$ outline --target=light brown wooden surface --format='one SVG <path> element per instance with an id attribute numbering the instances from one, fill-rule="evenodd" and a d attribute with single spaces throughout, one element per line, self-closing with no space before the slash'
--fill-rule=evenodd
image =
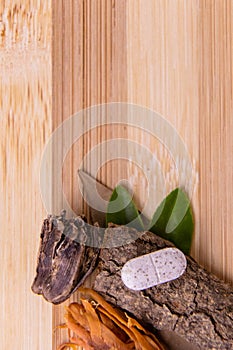
<path id="1" fill-rule="evenodd" d="M 109 127 L 103 127 L 86 135 L 82 145 L 70 152 L 65 168 L 64 186 L 75 210 L 83 209 L 77 188 L 74 182 L 77 165 L 85 154 L 97 144 L 108 138 L 118 135 L 148 147 L 155 156 L 161 168 L 165 183 L 164 187 L 167 193 L 178 184 L 186 188 L 189 175 L 193 183 L 192 201 L 195 218 L 195 236 L 191 253 L 199 262 L 225 280 L 233 282 L 233 265 L 231 235 L 233 202 L 231 198 L 232 188 L 232 168 L 233 164 L 231 132 L 232 128 L 232 5 L 231 1 L 218 1 L 152 0 L 146 2 L 142 0 L 129 0 L 127 1 L 103 1 L 69 2 L 63 10 L 63 22 L 71 11 L 73 25 L 63 39 L 63 51 L 53 51 L 56 55 L 63 52 L 62 70 L 70 73 L 61 80 L 67 84 L 76 83 L 75 87 L 61 89 L 59 101 L 69 101 L 65 108 L 73 101 L 72 113 L 82 108 L 101 102 L 125 101 L 147 107 L 159 113 L 172 125 L 187 147 L 192 163 L 192 174 L 186 174 L 185 165 L 179 174 L 176 164 L 169 151 L 159 140 L 134 127 L 123 128 L 116 131 Z M 110 187 L 126 176 L 135 192 L 135 200 L 141 208 L 147 199 L 148 181 L 155 187 L 158 183 L 157 178 L 158 170 L 154 164 L 149 165 L 151 171 L 147 180 L 143 174 L 143 167 L 147 163 L 143 151 L 136 154 L 129 154 L 129 160 L 136 155 L 137 165 L 129 161 L 113 162 L 103 167 L 97 176 Z M 61 307 L 54 310 L 54 323 L 60 322 L 62 315 Z M 158 203 L 160 196 L 150 199 L 150 215 Z M 91 126 L 93 116 L 87 115 L 84 121 L 85 125 Z M 87 163 L 84 169 L 92 174 L 92 165 Z M 65 112 L 63 107 L 63 120 L 70 114 L 70 110 Z M 54 344 L 59 343 L 63 336 L 56 337 Z M 59 113 L 52 116 L 55 124 Z M 79 56 L 73 54 L 77 51 L 77 41 L 79 50 Z M 55 21 L 61 29 L 61 22 Z M 101 153 L 97 161 L 101 163 Z M 64 45 L 68 45 L 67 52 Z"/>
<path id="2" fill-rule="evenodd" d="M 194 184 L 192 200 L 196 224 L 192 255 L 207 268 L 231 283 L 233 279 L 233 245 L 231 237 L 233 202 L 232 198 L 233 186 L 233 143 L 231 135 L 233 130 L 232 69 L 232 37 L 233 9 L 232 0 L 103 0 L 97 1 L 65 0 L 41 2 L 37 1 L 2 1 L 0 8 L 0 73 L 1 87 L 0 104 L 1 116 L 0 143 L 1 237 L 1 283 L 0 290 L 2 302 L 0 343 L 3 349 L 13 347 L 19 349 L 55 349 L 63 340 L 67 340 L 67 332 L 61 329 L 52 334 L 52 328 L 63 321 L 64 306 L 54 307 L 52 318 L 51 306 L 29 291 L 34 274 L 39 237 L 38 230 L 46 213 L 41 204 L 38 174 L 44 145 L 52 131 L 71 115 L 89 106 L 104 102 L 125 101 L 148 107 L 162 115 L 175 129 L 187 146 L 193 165 L 192 179 Z M 118 136 L 148 147 L 156 157 L 163 173 L 167 192 L 176 186 L 181 176 L 181 185 L 186 185 L 185 169 L 181 174 L 177 173 L 175 163 L 168 150 L 160 141 L 134 127 L 123 126 L 105 126 L 90 131 L 74 144 L 65 160 L 63 168 L 63 180 L 64 192 L 74 211 L 88 211 L 77 185 L 77 170 L 82 159 L 95 145 Z M 134 189 L 137 203 L 141 207 L 146 200 L 148 185 L 139 165 L 147 163 L 145 157 L 139 151 L 136 155 L 138 166 L 128 161 L 114 161 L 102 165 L 97 178 L 112 188 L 122 178 L 127 178 Z M 56 191 L 55 181 L 51 190 L 54 213 L 58 213 L 64 206 L 62 194 Z M 108 121 L 103 115 L 94 116 L 88 112 L 83 118 L 83 128 L 91 127 L 95 117 L 101 124 Z M 56 153 L 60 158 L 62 149 L 72 140 L 73 130 L 72 126 L 63 136 Z M 148 180 L 155 186 L 157 168 L 153 163 Z M 159 198 L 150 198 L 150 213 L 155 207 Z M 85 162 L 84 169 L 92 174 L 93 167 L 90 162 Z M 106 151 L 103 147 L 97 158 L 97 162 L 101 163 Z M 51 37 L 51 25 L 53 21 L 53 41 Z M 53 18 L 51 22 L 51 6 L 53 10 Z"/>
<path id="3" fill-rule="evenodd" d="M 199 146 L 199 119 L 198 108 L 199 102 L 198 87 L 199 81 L 198 72 L 200 67 L 199 54 L 199 24 L 199 1 L 148 1 L 146 7 L 144 1 L 137 1 L 129 0 L 127 8 L 127 40 L 128 44 L 127 59 L 128 83 L 128 101 L 147 107 L 160 114 L 175 130 L 170 136 L 172 143 L 176 142 L 175 136 L 179 135 L 187 147 L 193 167 L 192 173 L 188 174 L 184 164 L 180 172 L 178 166 L 179 149 L 177 143 L 177 153 L 173 154 L 167 143 L 162 141 L 166 139 L 166 127 L 152 137 L 139 129 L 131 130 L 130 135 L 139 143 L 145 146 L 147 145 L 157 160 L 157 164 L 153 159 L 148 166 L 151 170 L 148 175 L 147 182 L 150 182 L 152 188 L 156 187 L 156 196 L 150 196 L 150 207 L 148 213 L 151 217 L 164 196 L 177 186 L 181 186 L 186 189 L 191 176 L 193 183 L 192 201 L 196 219 L 195 238 L 193 253 L 198 259 L 198 246 L 200 229 L 199 212 L 198 178 Z M 138 185 L 137 190 L 137 197 L 140 205 L 140 200 L 145 202 L 145 187 Z M 141 177 L 134 168 L 129 177 L 133 174 L 133 182 L 137 183 Z M 150 131 L 154 129 L 151 122 L 147 119 L 144 123 Z M 146 163 L 143 152 L 138 164 Z M 161 175 L 162 189 L 158 180 Z"/>
<path id="4" fill-rule="evenodd" d="M 233 216 L 233 202 L 232 198 L 233 188 L 233 139 L 232 135 L 233 129 L 233 5 L 232 1 L 208 1 L 200 2 L 200 47 L 199 93 L 199 158 L 200 166 L 199 170 L 200 178 L 200 214 L 199 218 L 201 235 L 198 243 L 197 241 L 201 263 L 224 279 L 233 282 L 233 242 L 232 238 Z"/>
<path id="5" fill-rule="evenodd" d="M 149 107 L 162 114 L 176 129 L 183 139 L 188 148 L 193 164 L 193 170 L 194 192 L 192 197 L 195 219 L 195 238 L 193 243 L 192 254 L 199 262 L 225 280 L 233 282 L 233 246 L 231 238 L 233 202 L 231 198 L 233 187 L 233 158 L 232 125 L 233 121 L 232 70 L 233 35 L 232 30 L 233 10 L 232 1 L 149 1 L 145 7 L 145 1 L 128 1 L 127 24 L 127 40 L 130 44 L 127 54 L 128 62 L 127 68 L 128 74 L 128 100 Z M 171 190 L 178 178 L 169 174 L 168 159 L 161 144 L 156 152 L 164 171 L 168 172 L 168 186 Z M 139 131 L 136 135 L 139 143 L 151 142 Z M 154 173 L 149 181 L 156 183 Z M 186 179 L 182 179 L 181 185 L 185 185 Z"/>
<path id="6" fill-rule="evenodd" d="M 46 141 L 51 132 L 51 5 L 50 1 L 10 1 L 1 1 L 0 6 L 0 165 L 0 223 L 0 242 L 1 248 L 0 257 L 1 271 L 0 294 L 1 301 L 0 324 L 0 349 L 51 349 L 52 339 L 52 307 L 40 298 L 35 295 L 29 290 L 35 274 L 36 260 L 39 241 L 39 233 L 42 221 L 46 214 L 41 203 L 38 173 L 42 152 Z"/>
<path id="7" fill-rule="evenodd" d="M 54 35 L 53 46 L 53 130 L 68 118 L 84 108 L 105 102 L 126 101 L 127 90 L 126 77 L 126 1 L 117 2 L 111 1 L 65 1 L 58 2 L 54 1 L 53 6 L 54 11 L 53 16 Z M 72 146 L 63 164 L 63 179 L 64 193 L 73 210 L 77 213 L 85 212 L 88 217 L 88 209 L 81 196 L 78 185 L 77 172 L 84 157 L 94 146 L 113 137 L 123 137 L 128 134 L 123 126 L 103 126 L 87 132 Z M 122 175 L 126 174 L 126 170 L 119 161 L 104 164 L 95 175 L 110 187 L 114 187 Z M 89 130 L 94 122 L 102 124 L 107 123 L 107 117 L 100 113 L 93 113 L 87 112 L 82 116 L 83 130 Z M 56 182 L 53 182 L 53 209 L 56 213 L 66 206 L 62 193 L 56 191 Z M 60 145 L 61 149 L 55 150 L 62 157 L 62 147 L 70 144 L 76 124 L 75 118 L 69 131 L 65 127 Z M 64 305 L 53 307 L 53 326 L 64 322 Z M 67 340 L 67 330 L 58 330 L 54 333 L 53 342 L 54 350 L 62 341 Z M 83 165 L 84 169 L 93 175 L 93 164 L 87 159 Z M 103 146 L 101 152 L 97 154 L 97 162 L 101 163 L 106 151 Z M 77 300 L 77 294 L 70 299 Z"/>

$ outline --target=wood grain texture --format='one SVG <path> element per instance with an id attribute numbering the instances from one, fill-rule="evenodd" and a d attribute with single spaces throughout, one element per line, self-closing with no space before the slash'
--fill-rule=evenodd
<path id="1" fill-rule="evenodd" d="M 177 150 L 174 155 L 166 143 L 166 127 L 152 137 L 139 129 L 131 131 L 131 136 L 139 143 L 148 147 L 155 158 L 146 166 L 150 169 L 146 180 L 156 189 L 156 197 L 150 197 L 150 206 L 148 214 L 151 218 L 154 211 L 165 195 L 177 186 L 181 186 L 188 191 L 189 175 L 193 183 L 192 203 L 195 215 L 195 240 L 192 253 L 198 259 L 199 236 L 200 238 L 198 179 L 199 145 L 199 119 L 198 108 L 199 102 L 198 83 L 199 57 L 198 53 L 199 41 L 199 1 L 161 1 L 148 1 L 146 7 L 144 1 L 128 1 L 127 20 L 127 39 L 130 44 L 127 51 L 128 91 L 129 101 L 148 107 L 161 115 L 174 129 L 170 136 L 174 145 L 176 141 L 176 135 L 180 136 L 187 148 L 193 166 L 192 173 L 188 175 L 185 164 L 178 168 L 180 153 L 177 143 Z M 143 175 L 132 169 L 128 176 L 131 182 L 137 182 Z M 145 201 L 145 187 L 140 185 L 137 189 L 137 198 Z M 146 164 L 143 152 L 138 160 L 139 164 Z M 151 122 L 147 120 L 141 121 L 146 125 Z M 153 130 L 152 123 L 148 129 Z M 139 206 L 144 205 L 138 200 Z"/>
<path id="2" fill-rule="evenodd" d="M 146 7 L 143 1 L 129 1 L 127 15 L 127 42 L 130 43 L 127 53 L 128 91 L 128 99 L 132 102 L 147 106 L 160 113 L 172 124 L 183 139 L 188 148 L 193 164 L 193 170 L 194 192 L 192 198 L 195 220 L 195 237 L 192 251 L 192 255 L 209 270 L 229 282 L 233 282 L 233 261 L 232 257 L 233 247 L 231 236 L 232 224 L 232 210 L 233 202 L 231 198 L 233 182 L 232 168 L 233 164 L 232 149 L 232 80 L 232 33 L 233 7 L 231 1 L 148 1 Z M 167 191 L 171 190 L 178 182 L 171 160 L 165 153 L 163 145 L 156 145 L 158 141 L 152 141 L 139 132 L 133 134 L 139 142 L 148 144 L 155 153 L 166 176 L 165 183 Z M 143 198 L 144 187 L 138 190 L 138 198 Z M 187 181 L 180 173 L 181 179 L 180 184 L 185 187 Z M 150 180 L 156 185 L 156 178 L 153 171 Z M 132 170 L 133 178 L 141 176 Z M 154 208 L 156 200 L 150 203 Z"/>
<path id="3" fill-rule="evenodd" d="M 45 213 L 40 198 L 38 171 L 43 148 L 52 130 L 74 113 L 94 104 L 115 101 L 127 101 L 148 107 L 158 112 L 173 125 L 186 144 L 193 163 L 194 192 L 192 197 L 196 226 L 192 255 L 202 264 L 220 277 L 233 282 L 233 249 L 231 237 L 233 202 L 231 196 L 233 188 L 232 130 L 233 126 L 232 75 L 232 34 L 233 6 L 231 0 L 151 0 L 87 1 L 75 0 L 46 2 L 25 0 L 20 2 L 9 0 L 0 3 L 0 103 L 1 117 L 0 158 L 1 164 L 0 181 L 2 200 L 0 205 L 2 261 L 4 267 L 1 277 L 1 293 L 3 309 L 0 318 L 0 324 L 4 329 L 0 336 L 0 342 L 3 348 L 14 347 L 43 349 L 51 347 L 51 307 L 30 293 L 30 285 L 34 274 L 36 253 L 39 240 L 38 231 Z M 63 182 L 65 195 L 75 211 L 89 211 L 79 192 L 76 172 L 83 157 L 97 144 L 109 139 L 120 137 L 131 139 L 150 148 L 160 164 L 167 193 L 180 181 L 185 186 L 185 171 L 178 175 L 173 159 L 166 148 L 159 141 L 133 127 L 127 129 L 123 126 L 104 126 L 88 132 L 74 144 L 67 156 L 63 168 Z M 100 167 L 97 177 L 112 188 L 121 178 L 127 177 L 134 189 L 137 203 L 142 206 L 146 199 L 147 182 L 142 170 L 131 162 L 113 161 Z M 62 194 L 56 192 L 56 185 L 54 181 L 52 191 L 54 214 L 58 213 L 64 206 Z M 87 114 L 83 118 L 83 127 L 91 127 L 94 118 L 103 124 L 108 120 L 102 115 Z M 60 158 L 63 147 L 71 142 L 73 127 L 64 133 L 56 153 Z M 53 309 L 53 327 L 63 321 L 64 306 Z M 68 336 L 65 330 L 57 330 L 54 334 L 53 349 Z M 156 187 L 155 165 L 152 165 L 149 180 Z M 96 161 L 101 163 L 106 151 L 103 147 Z M 88 161 L 84 166 L 86 171 L 92 173 L 93 165 Z M 53 10 L 53 41 L 51 37 L 51 5 Z M 137 153 L 138 165 L 144 162 L 143 154 Z M 158 198 L 151 201 L 150 211 L 154 211 Z M 51 48 L 53 64 L 51 68 Z"/>
<path id="4" fill-rule="evenodd" d="M 200 43 L 199 98 L 199 129 L 200 189 L 200 230 L 202 234 L 199 241 L 200 261 L 209 269 L 227 281 L 233 282 L 233 242 L 232 238 L 233 216 L 233 202 L 232 198 L 233 188 L 233 140 L 232 136 L 233 126 L 233 25 L 233 1 L 211 1 L 207 0 L 200 3 Z"/>
<path id="5" fill-rule="evenodd" d="M 52 320 L 52 308 L 40 298 L 33 295 L 30 289 L 35 272 L 37 251 L 39 242 L 38 231 L 45 213 L 40 196 L 38 172 L 43 148 L 51 132 L 51 2 L 36 1 L 11 1 L 1 1 L 0 10 L 0 165 L 0 190 L 1 194 L 0 209 L 1 232 L 0 236 L 1 252 L 0 256 L 1 268 L 1 277 L 0 290 L 1 302 L 0 325 L 0 343 L 2 349 L 51 349 Z"/>
<path id="6" fill-rule="evenodd" d="M 112 187 L 122 178 L 127 178 L 134 190 L 137 204 L 142 208 L 147 198 L 148 182 L 158 187 L 158 178 L 162 173 L 163 189 L 158 188 L 158 197 L 150 199 L 149 215 L 152 213 L 164 193 L 168 192 L 178 185 L 186 188 L 189 181 L 193 182 L 192 201 L 195 219 L 195 235 L 192 251 L 192 256 L 211 271 L 227 281 L 233 282 L 233 249 L 231 237 L 233 202 L 231 198 L 233 180 L 232 175 L 233 159 L 232 155 L 233 143 L 231 136 L 232 126 L 232 33 L 233 7 L 231 1 L 211 0 L 157 0 L 81 1 L 70 0 L 66 1 L 53 2 L 53 26 L 54 30 L 53 53 L 53 129 L 73 113 L 97 103 L 116 101 L 125 101 L 147 107 L 157 112 L 171 125 L 187 146 L 192 164 L 192 173 L 187 176 L 185 165 L 178 172 L 179 150 L 176 158 L 172 157 L 170 151 L 160 140 L 135 127 L 117 127 L 104 126 L 88 132 L 73 146 L 66 159 L 63 168 L 63 181 L 65 194 L 76 212 L 84 211 L 88 213 L 87 205 L 82 201 L 76 180 L 76 171 L 83 157 L 97 144 L 114 137 L 123 137 L 148 147 L 158 162 L 149 164 L 150 175 L 146 179 L 143 171 L 148 162 L 143 153 L 134 151 L 137 159 L 137 165 L 130 161 L 134 154 L 129 154 L 129 161 L 115 161 L 101 167 L 97 175 L 102 182 Z M 94 116 L 87 113 L 83 118 L 83 128 L 92 126 L 94 118 L 103 123 L 107 121 L 103 115 Z M 62 306 L 54 309 L 54 325 L 61 323 L 63 312 Z M 54 338 L 54 348 L 67 336 L 64 331 L 59 331 Z M 54 208 L 58 211 L 64 206 L 60 193 L 57 198 L 54 194 Z M 84 166 L 85 170 L 92 174 L 93 165 L 89 161 Z M 101 164 L 105 150 L 101 149 L 96 161 Z M 64 137 L 60 147 L 71 138 L 72 130 Z"/>
<path id="7" fill-rule="evenodd" d="M 126 55 L 126 1 L 93 1 L 89 0 L 85 1 L 64 0 L 58 2 L 54 0 L 53 5 L 53 111 L 53 130 L 68 118 L 83 109 L 97 104 L 115 101 L 126 101 L 127 92 Z M 83 130 L 88 130 L 72 146 L 65 159 L 63 166 L 63 187 L 65 195 L 74 212 L 78 213 L 83 212 L 88 216 L 88 208 L 81 195 L 78 185 L 77 172 L 84 157 L 96 145 L 112 138 L 123 137 L 128 134 L 123 126 L 103 125 L 109 122 L 105 113 L 91 113 L 87 111 L 81 116 L 82 120 Z M 110 187 L 114 187 L 121 177 L 127 174 L 125 165 L 118 161 L 110 162 L 105 164 L 103 160 L 107 151 L 103 146 L 101 150 L 97 155 L 96 163 L 100 165 L 97 175 L 93 173 L 94 166 L 88 159 L 84 162 L 83 166 L 86 171 L 100 179 Z M 77 121 L 74 117 L 72 126 L 70 130 L 64 129 L 63 136 L 53 158 L 53 162 L 57 162 L 57 157 L 62 157 L 62 150 L 64 146 L 70 144 Z M 62 193 L 57 193 L 56 189 L 57 183 L 53 182 L 53 212 L 57 213 L 66 206 Z M 64 322 L 64 305 L 53 307 L 53 328 Z M 53 335 L 53 350 L 63 341 L 67 341 L 67 330 L 58 329 Z M 95 121 L 100 122 L 100 127 L 90 130 Z M 79 294 L 75 294 L 70 300 L 77 300 Z"/>

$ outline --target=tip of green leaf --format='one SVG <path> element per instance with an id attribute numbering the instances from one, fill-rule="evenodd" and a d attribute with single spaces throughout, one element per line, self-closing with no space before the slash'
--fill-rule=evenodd
<path id="1" fill-rule="evenodd" d="M 106 224 L 111 223 L 122 225 L 127 225 L 135 228 L 138 230 L 144 230 L 143 224 L 138 211 L 132 197 L 125 187 L 121 185 L 117 185 L 113 191 L 112 195 L 108 204 L 107 212 L 106 217 Z"/>
<path id="2" fill-rule="evenodd" d="M 149 230 L 162 237 L 172 242 L 180 249 L 186 254 L 189 254 L 191 246 L 194 227 L 194 223 L 189 199 L 184 191 L 180 188 L 176 188 L 163 200 L 156 210 L 151 221 L 150 225 Z"/>

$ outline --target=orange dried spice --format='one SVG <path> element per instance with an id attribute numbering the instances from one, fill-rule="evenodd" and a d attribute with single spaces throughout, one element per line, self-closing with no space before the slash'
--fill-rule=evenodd
<path id="1" fill-rule="evenodd" d="M 79 290 L 85 297 L 81 298 L 81 303 L 72 303 L 66 308 L 67 312 L 65 316 L 66 326 L 73 334 L 70 338 L 70 342 L 62 344 L 57 350 L 63 350 L 72 349 L 77 350 L 79 346 L 83 347 L 86 350 L 164 350 L 164 348 L 155 336 L 146 330 L 134 319 L 130 317 L 125 313 L 113 307 L 104 300 L 99 294 L 92 290 L 87 288 L 79 288 Z"/>

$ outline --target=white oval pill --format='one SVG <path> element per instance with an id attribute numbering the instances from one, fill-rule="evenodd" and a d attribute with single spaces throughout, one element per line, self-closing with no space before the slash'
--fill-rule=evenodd
<path id="1" fill-rule="evenodd" d="M 133 290 L 143 290 L 153 286 L 167 282 L 176 279 L 182 275 L 186 269 L 187 263 L 185 255 L 177 248 L 166 248 L 151 253 L 134 258 L 126 262 L 122 269 L 121 273 L 121 277 L 124 284 L 129 288 Z"/>

